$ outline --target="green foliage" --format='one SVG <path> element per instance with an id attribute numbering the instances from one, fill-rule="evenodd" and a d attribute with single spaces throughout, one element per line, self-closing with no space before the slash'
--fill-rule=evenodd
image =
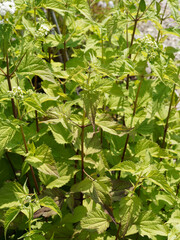
<path id="1" fill-rule="evenodd" d="M 167 2 L 168 14 L 163 10 L 162 1 L 153 1 L 149 4 L 146 0 L 114 1 L 114 8 L 109 3 L 105 9 L 98 0 L 15 0 L 16 10 L 13 15 L 9 11 L 4 15 L 0 5 L 0 155 L 0 239 L 51 240 L 61 239 L 98 240 L 136 239 L 169 240 L 180 239 L 180 199 L 180 146 L 180 122 L 179 103 L 180 99 L 179 62 L 176 56 L 179 51 L 178 47 L 164 46 L 165 39 L 171 36 L 180 37 L 179 24 L 178 0 Z M 157 36 L 147 35 L 141 38 L 139 32 L 141 24 L 150 20 L 157 29 Z M 164 21 L 167 18 L 175 22 L 173 27 L 164 28 Z"/>

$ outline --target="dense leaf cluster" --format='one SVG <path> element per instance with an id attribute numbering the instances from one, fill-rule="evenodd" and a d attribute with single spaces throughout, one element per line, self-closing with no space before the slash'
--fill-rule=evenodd
<path id="1" fill-rule="evenodd" d="M 113 1 L 114 8 L 102 8 L 98 6 L 98 1 L 72 0 L 15 0 L 16 10 L 15 15 L 0 16 L 0 178 L 0 239 L 51 240 L 65 239 L 94 240 L 140 239 L 167 240 L 180 239 L 180 195 L 179 191 L 180 177 L 180 115 L 178 108 L 180 83 L 179 78 L 179 61 L 174 57 L 178 49 L 171 47 L 163 47 L 163 43 L 167 36 L 172 34 L 180 37 L 179 24 L 178 0 L 168 0 L 166 5 L 171 11 L 171 15 L 166 16 L 166 11 L 161 8 L 161 0 L 148 3 L 144 0 L 129 0 Z M 138 38 L 138 24 L 150 20 L 158 30 L 157 38 L 148 35 L 143 38 Z M 165 29 L 161 26 L 167 17 L 172 19 L 178 24 L 173 28 Z"/>

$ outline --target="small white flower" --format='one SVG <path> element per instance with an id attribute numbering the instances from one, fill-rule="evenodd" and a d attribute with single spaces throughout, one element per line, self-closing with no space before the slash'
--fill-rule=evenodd
<path id="1" fill-rule="evenodd" d="M 102 7 L 103 5 L 103 1 L 99 1 L 97 5 L 97 6 Z"/>
<path id="2" fill-rule="evenodd" d="M 0 24 L 4 24 L 4 19 L 2 20 L 0 20 Z"/>
<path id="3" fill-rule="evenodd" d="M 175 108 L 176 108 L 177 111 L 180 111 L 180 101 L 179 101 Z"/>
<path id="4" fill-rule="evenodd" d="M 49 31 L 49 27 L 47 26 L 48 25 L 42 24 L 39 29 L 39 34 L 40 36 L 47 35 Z"/>
<path id="5" fill-rule="evenodd" d="M 114 8 L 114 4 L 113 1 L 109 1 L 108 4 L 110 8 Z"/>
<path id="6" fill-rule="evenodd" d="M 0 14 L 1 16 L 5 16 L 8 11 L 10 14 L 14 14 L 16 10 L 14 1 L 12 0 L 10 1 L 6 1 L 2 3 L 0 3 Z"/>
<path id="7" fill-rule="evenodd" d="M 104 1 L 103 3 L 102 8 L 106 8 L 107 6 L 107 5 Z"/>
<path id="8" fill-rule="evenodd" d="M 4 4 L 0 4 L 0 14 L 1 16 L 5 16 L 6 14 L 6 10 L 3 5 Z"/>

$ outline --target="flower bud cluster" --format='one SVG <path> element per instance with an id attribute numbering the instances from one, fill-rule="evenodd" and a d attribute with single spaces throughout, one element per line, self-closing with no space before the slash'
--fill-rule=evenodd
<path id="1" fill-rule="evenodd" d="M 24 98 L 24 94 L 21 88 L 18 86 L 19 87 L 14 87 L 13 86 L 12 91 L 8 91 L 8 94 L 10 98 L 14 98 L 18 100 L 23 100 Z"/>
<path id="2" fill-rule="evenodd" d="M 146 37 L 137 40 L 137 41 L 141 47 L 142 50 L 146 52 L 149 56 L 149 60 L 153 60 L 156 56 L 160 49 L 159 49 L 158 45 L 154 39 L 149 35 L 144 36 Z"/>
<path id="3" fill-rule="evenodd" d="M 38 35 L 42 37 L 47 35 L 50 30 L 48 26 L 45 24 L 41 24 L 40 28 L 38 30 Z"/>
<path id="4" fill-rule="evenodd" d="M 107 3 L 103 1 L 99 1 L 97 5 L 98 6 L 102 8 L 107 8 Z M 110 1 L 109 0 L 108 5 L 110 8 L 114 8 L 114 4 L 113 1 Z"/>
<path id="5" fill-rule="evenodd" d="M 9 14 L 14 14 L 16 10 L 16 9 L 15 5 L 14 0 L 10 0 L 12 1 L 4 1 L 1 3 L 0 4 L 0 14 L 2 17 L 6 15 L 7 12 L 11 13 Z M 3 23 L 1 20 L 1 24 Z"/>

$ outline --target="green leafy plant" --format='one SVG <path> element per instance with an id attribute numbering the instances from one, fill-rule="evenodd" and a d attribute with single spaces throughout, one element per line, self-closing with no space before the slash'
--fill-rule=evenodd
<path id="1" fill-rule="evenodd" d="M 133 0 L 129 1 L 41 0 L 0 1 L 0 157 L 0 239 L 51 240 L 64 239 L 99 240 L 136 239 L 169 240 L 180 239 L 179 210 L 180 163 L 179 134 L 180 115 L 179 110 L 179 61 L 177 57 L 178 48 L 163 45 L 168 36 L 180 37 L 179 27 L 178 0 L 168 0 L 164 8 L 161 0 L 157 1 Z M 156 36 L 148 34 L 140 37 L 140 26 L 148 21 L 153 24 L 157 32 Z M 164 27 L 164 22 L 168 19 L 174 23 L 173 28 Z"/>

